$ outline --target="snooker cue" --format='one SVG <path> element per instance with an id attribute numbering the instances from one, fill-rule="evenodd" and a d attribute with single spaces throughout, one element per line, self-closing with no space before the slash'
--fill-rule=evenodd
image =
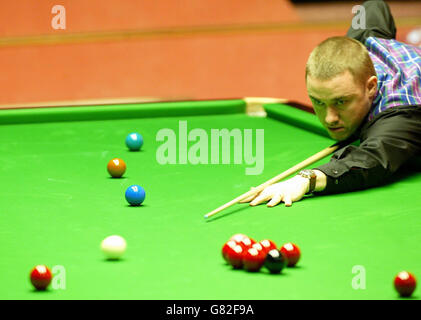
<path id="1" fill-rule="evenodd" d="M 267 187 L 295 173 L 316 162 L 331 154 L 344 145 L 341 143 L 336 143 L 331 146 L 322 150 L 310 157 L 287 170 L 274 177 L 255 188 L 254 188 L 230 201 L 227 203 L 208 213 L 203 217 L 208 218 L 237 203 L 243 199 L 247 198 L 255 194 L 260 192 Z"/>

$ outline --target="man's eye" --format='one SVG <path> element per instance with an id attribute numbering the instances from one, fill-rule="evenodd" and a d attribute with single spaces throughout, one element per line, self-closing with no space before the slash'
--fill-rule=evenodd
<path id="1" fill-rule="evenodd" d="M 341 106 L 345 104 L 347 102 L 344 100 L 340 99 L 336 101 L 336 105 L 339 106 Z"/>
<path id="2" fill-rule="evenodd" d="M 313 99 L 313 103 L 318 106 L 320 106 L 324 104 L 322 102 L 315 99 Z"/>

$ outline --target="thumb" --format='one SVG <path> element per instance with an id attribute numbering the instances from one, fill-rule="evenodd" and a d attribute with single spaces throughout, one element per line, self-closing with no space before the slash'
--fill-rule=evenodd
<path id="1" fill-rule="evenodd" d="M 241 200 L 240 203 L 244 203 L 252 201 L 258 194 L 254 193 L 256 194 L 253 194 Z M 250 190 L 256 189 L 255 188 L 255 187 L 251 187 Z"/>

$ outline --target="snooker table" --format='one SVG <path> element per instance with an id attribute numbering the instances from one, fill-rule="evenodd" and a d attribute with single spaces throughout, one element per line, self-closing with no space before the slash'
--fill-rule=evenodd
<path id="1" fill-rule="evenodd" d="M 307 197 L 288 208 L 281 204 L 273 208 L 238 204 L 208 219 L 203 219 L 205 214 L 334 143 L 327 135 L 314 115 L 285 103 L 267 103 L 262 106 L 266 116 L 253 116 L 247 113 L 248 99 L 162 102 L 132 104 L 0 110 L 0 241 L 2 249 L 0 299 L 85 299 L 210 300 L 351 299 L 399 299 L 393 288 L 393 279 L 398 272 L 406 269 L 421 279 L 421 223 L 420 170 L 416 169 L 387 185 L 370 190 L 327 196 Z M 209 133 L 213 129 L 264 130 L 264 169 L 258 174 L 246 174 L 247 163 L 161 164 L 157 162 L 157 150 L 163 143 L 157 140 L 157 133 L 165 127 L 179 133 L 180 121 L 186 121 L 189 130 L 199 128 Z M 255 273 L 233 269 L 222 260 L 221 247 L 235 233 L 243 233 L 257 240 L 271 239 L 280 246 L 289 241 L 300 246 L 302 256 L 296 267 L 284 269 L 280 275 L 271 275 L 265 270 Z M 61 287 L 41 292 L 34 290 L 29 281 L 30 269 L 39 264 L 57 266 L 64 281 Z M 100 249 L 100 243 L 106 236 L 119 234 L 127 240 L 127 251 L 120 261 L 106 261 Z M 126 187 L 137 183 L 146 189 L 146 199 L 140 207 L 130 207 L 124 198 Z M 114 179 L 107 174 L 106 165 L 114 157 L 122 158 L 128 164 L 124 178 Z M 140 152 L 130 152 L 123 142 L 127 134 L 136 131 L 141 133 L 145 142 Z M 353 288 L 356 276 L 365 278 L 365 287 Z M 420 289 L 414 292 L 412 299 L 421 297 Z M 328 161 L 328 157 L 313 166 Z"/>

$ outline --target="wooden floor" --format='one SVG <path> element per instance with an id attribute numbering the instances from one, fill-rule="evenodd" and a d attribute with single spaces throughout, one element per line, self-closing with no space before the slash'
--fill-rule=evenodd
<path id="1" fill-rule="evenodd" d="M 317 5 L 312 4 L 294 5 L 285 0 L 229 0 L 192 0 L 176 1 L 172 0 L 136 1 L 64 0 L 59 3 L 66 9 L 66 30 L 55 30 L 51 28 L 52 8 L 57 2 L 52 0 L 38 1 L 17 0 L 0 2 L 0 108 L 59 103 L 66 104 L 72 101 L 90 101 L 112 99 L 143 99 L 147 101 L 158 99 L 207 99 L 252 96 L 279 97 L 294 100 L 305 104 L 309 103 L 304 84 L 304 65 L 312 48 L 327 37 L 344 34 L 349 26 L 352 6 L 359 3 L 351 1 Z M 421 2 L 391 1 L 390 5 L 395 16 L 398 28 L 398 40 L 404 40 L 408 31 L 421 24 Z"/>

